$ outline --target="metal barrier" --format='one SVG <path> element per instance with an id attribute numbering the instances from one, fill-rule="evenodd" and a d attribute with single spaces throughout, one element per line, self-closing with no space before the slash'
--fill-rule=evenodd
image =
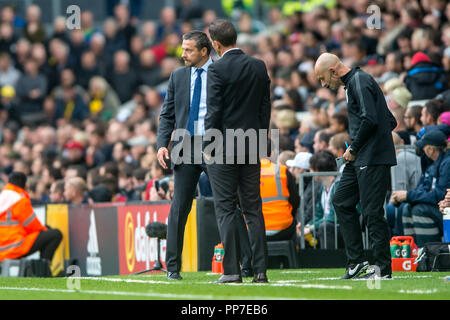
<path id="1" fill-rule="evenodd" d="M 313 213 L 312 217 L 314 225 L 315 223 L 316 200 L 315 198 L 316 196 L 314 192 L 315 183 L 319 183 L 314 180 L 314 177 L 321 176 L 334 176 L 337 178 L 342 174 L 338 171 L 334 172 L 310 172 L 300 173 L 299 191 L 300 195 L 300 209 L 301 237 L 301 249 L 305 249 L 305 237 L 304 233 L 305 221 L 305 207 L 304 184 L 305 184 L 304 179 L 306 177 L 312 177 L 312 193 Z M 337 218 L 334 212 L 334 225 L 335 249 L 337 249 L 338 240 L 337 235 Z M 325 249 L 327 249 L 327 245 L 326 222 L 325 224 L 324 237 Z M 316 231 L 314 228 L 313 233 L 313 237 L 316 238 Z M 314 249 L 316 249 L 316 244 L 314 244 Z"/>
<path id="2" fill-rule="evenodd" d="M 391 167 L 391 173 L 392 191 L 401 190 L 407 190 L 415 187 L 421 175 L 421 167 L 420 158 L 417 158 L 414 164 L 414 168 L 407 164 L 407 159 L 409 151 L 414 151 L 413 154 L 415 155 L 416 146 L 408 145 L 401 146 L 395 146 L 396 150 L 404 150 L 400 156 L 397 152 L 397 160 L 402 159 L 399 157 L 404 157 L 404 162 L 400 163 L 404 167 L 404 171 L 398 171 L 399 167 Z M 339 179 L 341 173 L 338 171 L 334 172 L 306 172 L 300 174 L 299 188 L 300 200 L 301 200 L 299 209 L 300 215 L 301 231 L 300 244 L 302 249 L 305 249 L 305 237 L 304 232 L 305 222 L 305 183 L 304 179 L 307 177 L 312 177 L 312 185 L 313 195 L 312 193 L 313 213 L 312 217 L 314 225 L 315 221 L 316 203 L 316 196 L 314 192 L 316 182 L 314 177 L 323 176 L 334 176 Z M 338 249 L 338 239 L 337 226 L 338 228 L 336 213 L 334 213 L 334 225 L 335 249 Z M 363 246 L 365 250 L 369 248 L 368 230 L 366 225 L 363 235 Z M 326 223 L 324 226 L 324 249 L 327 249 L 327 240 Z M 316 238 L 317 230 L 313 229 L 313 237 Z M 411 182 L 410 174 L 412 172 L 414 176 Z M 403 176 L 399 177 L 398 172 L 404 173 Z M 385 217 L 386 215 L 386 202 L 384 205 Z M 396 207 L 396 217 L 398 213 Z M 314 249 L 316 249 L 317 245 L 314 245 Z"/>

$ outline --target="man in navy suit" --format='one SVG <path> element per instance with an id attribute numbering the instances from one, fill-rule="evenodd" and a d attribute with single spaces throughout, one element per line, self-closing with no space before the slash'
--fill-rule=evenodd
<path id="1" fill-rule="evenodd" d="M 196 188 L 201 172 L 206 170 L 206 166 L 201 160 L 201 138 L 204 134 L 204 120 L 206 113 L 206 95 L 207 73 L 208 68 L 213 62 L 210 57 L 211 45 L 207 35 L 200 31 L 192 31 L 183 35 L 182 47 L 183 51 L 182 57 L 185 62 L 185 66 L 174 71 L 171 75 L 165 100 L 160 115 L 157 139 L 157 159 L 164 168 L 168 168 L 169 152 L 168 147 L 173 131 L 185 133 L 181 140 L 174 139 L 173 150 L 181 142 L 183 147 L 186 143 L 190 144 L 190 154 L 186 154 L 189 149 L 182 149 L 186 153 L 171 157 L 174 171 L 174 194 L 168 219 L 166 258 L 167 280 L 181 280 L 180 270 L 185 226 L 192 204 Z"/>

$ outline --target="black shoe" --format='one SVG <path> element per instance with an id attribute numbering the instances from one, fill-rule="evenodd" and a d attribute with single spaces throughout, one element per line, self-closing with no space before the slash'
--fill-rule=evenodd
<path id="1" fill-rule="evenodd" d="M 255 274 L 253 279 L 252 282 L 255 283 L 268 283 L 268 279 L 266 274 L 264 271 L 263 273 L 259 273 Z"/>
<path id="2" fill-rule="evenodd" d="M 366 274 L 363 275 L 357 278 L 358 279 L 374 280 L 379 279 L 391 279 L 392 277 L 391 273 L 380 273 L 379 271 L 377 272 L 375 268 L 371 267 L 369 267 Z"/>
<path id="3" fill-rule="evenodd" d="M 368 270 L 369 265 L 368 261 L 365 261 L 358 264 L 349 266 L 346 271 L 345 275 L 339 279 L 350 279 L 354 278 L 358 276 L 362 273 L 366 272 L 367 268 Z"/>
<path id="4" fill-rule="evenodd" d="M 234 274 L 232 275 L 223 275 L 216 281 L 213 283 L 242 283 L 242 278 L 240 274 Z"/>
<path id="5" fill-rule="evenodd" d="M 244 279 L 244 277 L 246 278 L 255 276 L 254 275 L 254 273 L 252 268 L 245 268 L 241 270 L 241 275 Z"/>
<path id="6" fill-rule="evenodd" d="M 168 272 L 167 275 L 167 280 L 182 280 L 182 278 L 179 272 Z"/>

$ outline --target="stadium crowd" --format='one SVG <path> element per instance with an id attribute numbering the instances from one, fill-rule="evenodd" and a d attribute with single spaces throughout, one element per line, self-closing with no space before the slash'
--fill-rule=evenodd
<path id="1" fill-rule="evenodd" d="M 81 29 L 67 30 L 64 17 L 56 18 L 50 33 L 41 22 L 42 9 L 35 5 L 28 6 L 25 17 L 17 16 L 13 6 L 2 6 L 0 13 L 0 158 L 1 180 L 6 184 L 10 172 L 23 172 L 28 176 L 26 189 L 34 203 L 62 202 L 73 203 L 171 200 L 173 192 L 172 171 L 161 167 L 156 159 L 156 135 L 160 113 L 171 72 L 182 65 L 181 35 L 196 28 L 207 32 L 208 25 L 217 18 L 216 12 L 193 4 L 191 0 L 185 0 L 177 7 L 163 7 L 158 21 L 132 19 L 127 6 L 120 4 L 114 7 L 113 13 L 97 27 L 92 11 L 81 9 Z M 346 65 L 361 68 L 375 78 L 385 94 L 388 105 L 398 124 L 393 133 L 394 144 L 401 146 L 397 151 L 398 165 L 392 169 L 392 195 L 387 200 L 387 216 L 394 235 L 418 235 L 423 241 L 440 240 L 442 233 L 442 213 L 450 204 L 450 156 L 448 149 L 450 130 L 450 4 L 443 0 L 375 1 L 381 9 L 380 29 L 367 27 L 369 0 L 342 0 L 288 14 L 280 6 L 274 5 L 262 20 L 243 9 L 232 15 L 238 34 L 237 46 L 249 54 L 264 61 L 271 79 L 272 127 L 280 129 L 280 157 L 272 160 L 286 166 L 298 181 L 300 171 L 337 171 L 335 157 L 342 157 L 349 142 L 345 89 L 336 91 L 321 87 L 314 74 L 314 62 L 324 50 L 337 54 Z M 335 180 L 324 177 L 313 188 L 310 179 L 305 182 L 305 234 L 322 230 L 321 224 L 335 225 L 330 196 Z M 313 219 L 313 206 L 318 208 Z M 294 212 L 297 223 L 301 218 Z M 334 240 L 333 234 L 326 239 Z"/>

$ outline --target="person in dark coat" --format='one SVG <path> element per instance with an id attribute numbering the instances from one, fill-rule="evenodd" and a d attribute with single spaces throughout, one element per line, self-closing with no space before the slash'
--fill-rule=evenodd
<path id="1" fill-rule="evenodd" d="M 444 70 L 432 62 L 432 61 L 424 52 L 417 52 L 412 58 L 411 63 L 411 67 L 408 71 L 404 81 L 408 89 L 412 94 L 412 100 L 419 100 L 432 99 L 438 94 L 446 90 L 448 85 Z"/>

